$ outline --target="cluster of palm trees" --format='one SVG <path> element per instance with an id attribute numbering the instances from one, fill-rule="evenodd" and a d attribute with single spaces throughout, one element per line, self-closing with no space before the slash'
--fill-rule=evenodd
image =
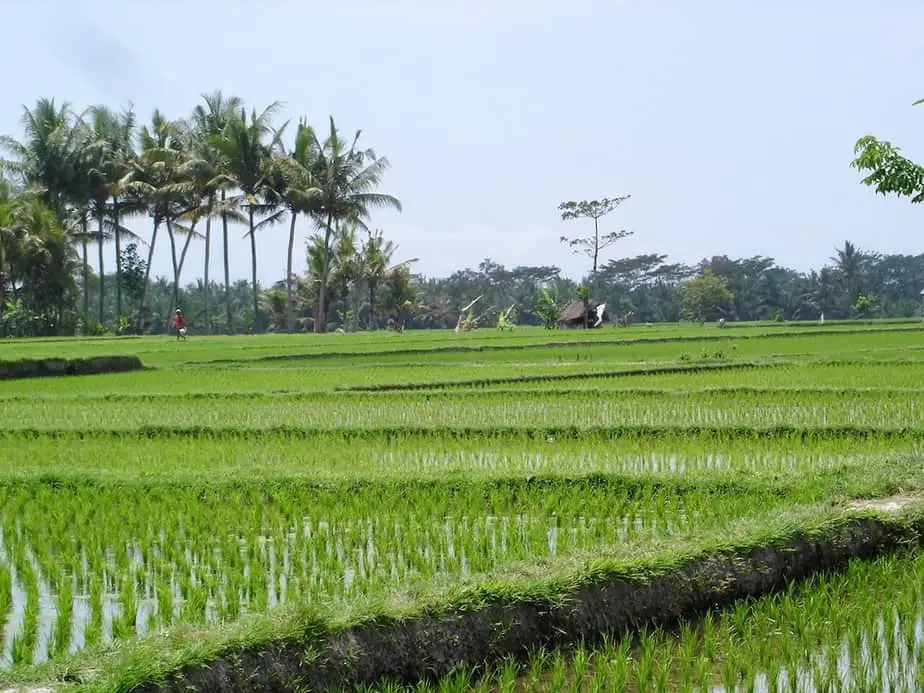
<path id="1" fill-rule="evenodd" d="M 364 230 L 371 213 L 378 208 L 402 209 L 398 198 L 377 191 L 389 160 L 359 146 L 360 132 L 345 138 L 331 118 L 323 137 L 303 119 L 296 125 L 292 147 L 284 143 L 288 122 L 276 128 L 272 120 L 282 106 L 277 101 L 262 111 L 246 110 L 240 98 L 216 92 L 205 94 L 188 118 L 172 120 L 156 110 L 149 123 L 139 127 L 131 107 L 120 112 L 99 105 L 79 114 L 52 99 L 39 99 L 32 109 L 23 108 L 24 139 L 0 138 L 5 156 L 0 164 L 6 177 L 22 196 L 42 202 L 72 245 L 82 254 L 84 316 L 88 316 L 89 247 L 98 248 L 99 314 L 102 322 L 105 274 L 103 244 L 113 241 L 116 253 L 116 311 L 119 316 L 126 314 L 120 278 L 123 241 L 145 242 L 124 225 L 126 218 L 144 215 L 151 220 L 144 288 L 149 285 L 151 262 L 158 238 L 166 234 L 172 257 L 174 306 L 179 292 L 180 278 L 192 239 L 201 239 L 205 245 L 203 286 L 205 314 L 209 316 L 209 265 L 213 248 L 213 224 L 220 224 L 223 253 L 226 316 L 229 331 L 231 324 L 228 224 L 244 223 L 250 245 L 254 321 L 258 320 L 260 296 L 257 279 L 257 241 L 261 228 L 289 221 L 286 290 L 285 329 L 296 328 L 293 262 L 298 218 L 310 218 L 316 229 L 309 260 L 317 259 L 314 331 L 325 332 L 329 284 L 338 242 Z M 130 307 L 140 328 L 146 314 L 145 289 L 137 306 Z M 381 244 L 381 238 L 371 233 L 367 245 Z M 0 256 L 0 291 L 6 282 Z"/>

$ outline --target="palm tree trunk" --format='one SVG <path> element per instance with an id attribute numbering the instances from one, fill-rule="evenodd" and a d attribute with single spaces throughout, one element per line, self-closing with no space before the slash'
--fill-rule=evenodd
<path id="1" fill-rule="evenodd" d="M 224 210 L 222 213 L 223 247 L 224 281 L 225 287 L 225 298 L 226 316 L 228 335 L 233 334 L 231 291 L 230 275 L 229 252 L 228 218 Z M 223 203 L 226 201 L 226 194 L 223 189 L 221 192 L 221 199 Z"/>
<path id="2" fill-rule="evenodd" d="M 116 258 L 116 315 L 118 321 L 122 316 L 122 274 L 121 251 L 120 222 L 120 214 L 118 198 L 113 195 L 113 219 L 115 226 L 114 235 Z"/>
<path id="3" fill-rule="evenodd" d="M 177 286 L 183 269 L 189 246 L 195 234 L 195 229 L 197 222 L 193 221 L 191 225 L 189 234 L 187 236 L 180 254 L 176 272 L 176 280 Z"/>
<path id="4" fill-rule="evenodd" d="M 257 266 L 257 264 L 254 217 L 253 207 L 251 206 L 248 211 L 252 262 L 252 284 L 253 306 L 253 334 L 259 333 L 258 314 L 259 307 L 258 304 Z"/>
<path id="5" fill-rule="evenodd" d="M 326 291 L 330 266 L 330 240 L 332 233 L 332 214 L 328 214 L 327 222 L 325 230 L 325 239 L 323 251 L 323 257 L 321 283 L 319 289 L 318 308 L 314 323 L 314 331 L 317 333 L 326 332 Z"/>
<path id="6" fill-rule="evenodd" d="M 368 285 L 369 295 L 369 330 L 375 330 L 375 301 L 376 287 L 374 283 L 370 282 Z"/>
<path id="7" fill-rule="evenodd" d="M 104 275 L 104 222 L 102 213 L 100 213 L 98 224 L 98 231 L 99 235 L 98 242 L 98 257 L 100 274 L 99 275 L 99 295 L 98 318 L 98 324 L 104 324 L 104 286 L 105 282 Z"/>
<path id="8" fill-rule="evenodd" d="M 157 235 L 159 228 L 160 221 L 159 219 L 154 222 L 145 271 L 145 277 L 142 289 L 139 308 L 138 323 L 138 328 L 140 332 L 143 323 L 146 300 L 152 261 Z"/>
<path id="9" fill-rule="evenodd" d="M 5 266 L 6 262 L 5 257 L 5 250 L 2 239 L 0 239 L 0 337 L 6 337 L 6 327 L 5 323 L 4 312 L 6 301 L 6 277 Z M 60 326 L 60 319 L 58 322 Z"/>
<path id="10" fill-rule="evenodd" d="M 89 298 L 88 291 L 89 269 L 88 254 L 87 227 L 86 219 L 83 222 L 83 236 L 81 240 L 82 252 L 82 265 L 83 274 L 82 278 L 83 290 L 83 311 L 84 331 L 86 334 L 87 328 L 87 322 L 89 319 Z"/>
<path id="11" fill-rule="evenodd" d="M 295 314 L 293 292 L 293 273 L 292 269 L 293 261 L 295 235 L 297 214 L 294 210 L 291 210 L 291 217 L 288 250 L 286 281 L 286 323 L 287 331 L 291 333 L 295 331 Z"/>
<path id="12" fill-rule="evenodd" d="M 209 301 L 209 275 L 210 253 L 210 238 L 212 214 L 212 209 L 214 205 L 214 200 L 211 196 L 209 199 L 206 222 L 205 239 L 203 300 L 204 306 L 205 334 L 207 335 L 211 334 L 211 321 Z"/>
<path id="13" fill-rule="evenodd" d="M 597 278 L 598 260 L 600 245 L 598 223 L 598 218 L 594 217 L 594 243 L 593 256 L 592 279 L 591 284 L 593 295 L 597 297 L 595 300 L 599 300 L 599 295 L 598 291 Z"/>
<path id="14" fill-rule="evenodd" d="M 174 277 L 172 297 L 172 303 L 170 308 L 171 312 L 178 307 L 178 295 L 179 275 L 178 260 L 176 252 L 176 244 L 171 221 L 169 218 L 165 221 L 171 248 L 171 255 Z M 167 330 L 169 335 L 170 321 L 168 320 Z"/>

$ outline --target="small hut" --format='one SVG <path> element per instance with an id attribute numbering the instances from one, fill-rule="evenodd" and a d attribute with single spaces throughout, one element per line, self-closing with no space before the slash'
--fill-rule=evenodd
<path id="1" fill-rule="evenodd" d="M 586 326 L 592 328 L 596 326 L 600 326 L 609 319 L 609 315 L 603 305 L 603 320 L 599 321 L 597 313 L 598 304 L 592 300 L 588 300 L 585 311 L 584 301 L 578 299 L 573 301 L 566 306 L 561 313 L 559 321 L 563 327 L 574 328 L 582 328 Z"/>

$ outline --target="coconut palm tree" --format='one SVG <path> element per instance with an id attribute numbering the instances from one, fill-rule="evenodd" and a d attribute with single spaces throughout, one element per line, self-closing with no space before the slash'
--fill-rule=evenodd
<path id="1" fill-rule="evenodd" d="M 836 271 L 842 280 L 847 304 L 846 309 L 848 314 L 861 292 L 862 287 L 869 273 L 871 263 L 879 258 L 878 254 L 863 251 L 850 241 L 845 241 L 843 247 L 835 249 L 835 255 L 829 259 L 834 262 Z"/>
<path id="2" fill-rule="evenodd" d="M 4 313 L 6 302 L 7 285 L 9 281 L 10 273 L 7 267 L 8 248 L 12 249 L 15 239 L 15 235 L 11 197 L 11 186 L 5 178 L 0 177 L 0 336 L 6 337 Z"/>
<path id="3" fill-rule="evenodd" d="M 75 117 L 68 102 L 56 107 L 54 99 L 40 98 L 32 109 L 23 106 L 22 124 L 26 135 L 22 141 L 6 136 L 0 137 L 0 148 L 13 158 L 4 159 L 3 164 L 24 186 L 36 192 L 62 223 L 66 217 L 69 198 L 84 171 L 80 163 L 83 155 L 82 131 L 75 126 Z"/>
<path id="4" fill-rule="evenodd" d="M 121 224 L 124 215 L 141 213 L 146 210 L 143 201 L 125 197 L 125 178 L 132 170 L 137 155 L 134 149 L 136 122 L 134 112 L 130 107 L 121 113 L 116 113 L 104 105 L 90 108 L 90 131 L 88 139 L 87 154 L 89 161 L 89 185 L 98 223 L 97 238 L 112 237 L 115 243 L 116 265 L 116 315 L 121 318 L 123 311 L 122 291 L 121 242 L 124 236 L 136 242 L 142 241 L 135 233 Z M 103 292 L 101 287 L 100 300 L 102 306 Z M 103 272 L 101 264 L 101 283 L 103 280 Z"/>
<path id="5" fill-rule="evenodd" d="M 39 98 L 32 109 L 24 106 L 21 121 L 25 132 L 22 141 L 6 136 L 0 137 L 0 150 L 6 154 L 0 165 L 13 176 L 14 182 L 23 188 L 39 196 L 45 205 L 54 212 L 62 228 L 71 231 L 71 239 L 83 248 L 84 300 L 84 320 L 87 315 L 87 281 L 89 265 L 85 244 L 92 238 L 86 224 L 74 224 L 75 208 L 85 210 L 89 205 L 89 189 L 87 184 L 86 147 L 87 142 L 85 128 L 78 127 L 78 120 L 67 101 L 57 106 L 54 99 Z"/>
<path id="6" fill-rule="evenodd" d="M 289 216 L 289 231 L 285 285 L 286 297 L 286 330 L 292 332 L 295 328 L 295 315 L 293 259 L 294 253 L 296 224 L 299 213 L 309 215 L 319 212 L 321 190 L 314 184 L 313 171 L 315 161 L 317 139 L 313 129 L 304 119 L 298 123 L 293 149 L 286 151 L 281 147 L 281 155 L 274 160 L 274 175 L 271 189 L 277 193 Z"/>
<path id="7" fill-rule="evenodd" d="M 123 182 L 124 191 L 133 204 L 146 206 L 153 223 L 144 281 L 139 306 L 138 319 L 140 323 L 144 318 L 152 260 L 159 229 L 169 218 L 172 222 L 183 212 L 178 207 L 178 201 L 189 192 L 191 185 L 187 156 L 183 149 L 182 127 L 179 122 L 169 120 L 159 111 L 155 109 L 150 126 L 143 126 L 140 132 L 141 151 Z"/>
<path id="8" fill-rule="evenodd" d="M 314 183 L 321 191 L 318 207 L 314 214 L 316 222 L 324 234 L 322 247 L 323 263 L 315 322 L 315 332 L 326 332 L 326 293 L 331 265 L 331 241 L 342 223 L 349 222 L 364 230 L 368 229 L 365 222 L 373 209 L 383 207 L 401 210 L 401 203 L 396 197 L 376 191 L 390 162 L 384 157 L 379 158 L 372 149 L 359 150 L 357 146 L 361 131 L 357 131 L 350 144 L 341 136 L 332 116 L 329 120 L 329 132 L 323 143 L 316 139 L 315 146 L 316 154 L 313 169 Z"/>
<path id="9" fill-rule="evenodd" d="M 192 132 L 194 139 L 193 149 L 205 169 L 198 172 L 202 185 L 206 208 L 204 212 L 206 221 L 203 293 L 204 309 L 207 334 L 211 331 L 209 300 L 209 271 L 211 240 L 211 222 L 216 213 L 220 216 L 222 223 L 223 257 L 226 317 L 228 333 L 233 333 L 228 228 L 229 221 L 243 220 L 234 207 L 234 198 L 229 199 L 227 194 L 234 181 L 228 174 L 226 161 L 214 143 L 214 139 L 220 137 L 243 104 L 241 99 L 235 96 L 226 97 L 218 90 L 202 95 L 204 103 L 195 106 L 191 119 Z"/>
<path id="10" fill-rule="evenodd" d="M 361 277 L 368 293 L 369 309 L 368 329 L 375 329 L 375 308 L 378 289 L 386 283 L 390 272 L 401 266 L 408 266 L 418 261 L 418 258 L 412 258 L 392 266 L 392 259 L 398 247 L 393 241 L 385 239 L 380 229 L 370 233 L 362 248 Z"/>
<path id="11" fill-rule="evenodd" d="M 361 255 L 357 250 L 357 232 L 355 226 L 348 224 L 341 227 L 335 242 L 331 259 L 330 284 L 334 287 L 336 296 L 335 301 L 341 302 L 342 307 L 341 322 L 344 329 L 349 330 L 355 329 L 359 311 L 356 302 L 359 292 L 358 284 L 362 276 Z"/>
<path id="12" fill-rule="evenodd" d="M 228 172 L 240 191 L 239 204 L 246 212 L 251 250 L 253 319 L 253 332 L 259 332 L 259 288 L 257 278 L 257 262 L 256 231 L 279 220 L 285 210 L 275 210 L 273 200 L 279 197 L 273 193 L 271 186 L 272 169 L 271 165 L 273 149 L 276 145 L 274 132 L 271 126 L 271 118 L 281 107 L 280 102 L 274 102 L 258 115 L 254 109 L 248 118 L 243 108 L 239 115 L 231 119 L 221 134 L 213 139 L 213 143 L 227 163 Z M 256 219 L 257 213 L 268 215 L 258 223 Z M 275 140 L 267 141 L 271 136 Z"/>

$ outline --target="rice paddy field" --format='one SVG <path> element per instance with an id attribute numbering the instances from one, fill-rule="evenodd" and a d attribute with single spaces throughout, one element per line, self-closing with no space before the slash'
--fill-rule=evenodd
<path id="1" fill-rule="evenodd" d="M 591 331 L 434 332 L 218 337 L 8 341 L 0 344 L 0 360 L 138 355 L 147 368 L 140 372 L 0 381 L 0 686 L 40 682 L 55 689 L 130 690 L 149 675 L 133 647 L 180 633 L 184 644 L 225 632 L 265 632 L 297 610 L 349 615 L 387 601 L 419 604 L 473 585 L 524 584 L 606 560 L 633 563 L 687 552 L 794 522 L 841 513 L 859 499 L 924 498 L 924 330 L 920 323 L 878 324 L 645 327 Z M 924 635 L 924 556 L 911 547 L 788 587 L 784 591 L 682 619 L 670 628 L 651 627 L 471 666 L 416 684 L 415 691 L 919 690 Z M 406 690 L 407 683 L 383 681 L 359 690 Z"/>

